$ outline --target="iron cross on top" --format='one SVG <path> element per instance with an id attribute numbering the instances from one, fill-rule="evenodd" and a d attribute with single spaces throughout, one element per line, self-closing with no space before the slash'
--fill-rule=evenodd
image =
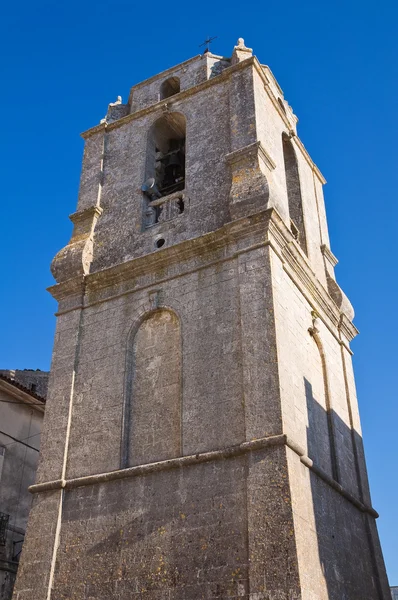
<path id="1" fill-rule="evenodd" d="M 208 37 L 199 47 L 206 46 L 204 53 L 209 52 L 210 49 L 210 45 L 214 39 L 215 40 L 218 37 L 216 36 L 212 37 Z"/>

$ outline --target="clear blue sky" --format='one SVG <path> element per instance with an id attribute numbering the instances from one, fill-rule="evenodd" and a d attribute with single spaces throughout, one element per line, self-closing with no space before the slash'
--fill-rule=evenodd
<path id="1" fill-rule="evenodd" d="M 325 190 L 332 250 L 340 260 L 336 277 L 356 308 L 356 324 L 362 333 L 353 343 L 358 390 L 374 507 L 381 513 L 378 524 L 391 584 L 398 585 L 397 462 L 398 432 L 397 383 L 397 263 L 396 240 L 398 233 L 397 191 L 398 187 L 397 144 L 398 49 L 397 34 L 398 4 L 394 1 L 298 1 L 245 3 L 223 2 L 140 2 L 88 0 L 62 2 L 21 0 L 17 3 L 6 3 L 1 10 L 2 102 L 1 156 L 3 213 L 0 238 L 2 263 L 0 368 L 38 368 L 49 370 L 56 305 L 44 288 L 53 283 L 48 267 L 53 256 L 68 240 L 72 227 L 66 216 L 75 210 L 83 144 L 78 133 L 98 123 L 119 93 L 126 101 L 131 85 L 199 53 L 198 46 L 207 35 L 218 36 L 212 51 L 229 56 L 238 37 L 242 36 L 262 62 L 270 66 L 299 119 L 298 133 L 328 181 Z"/>

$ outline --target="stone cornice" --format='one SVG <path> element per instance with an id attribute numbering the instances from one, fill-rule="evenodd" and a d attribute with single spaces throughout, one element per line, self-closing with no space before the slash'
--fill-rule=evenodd
<path id="1" fill-rule="evenodd" d="M 321 249 L 322 253 L 331 265 L 333 267 L 334 267 L 338 264 L 338 260 L 328 247 L 326 244 L 321 244 Z"/>
<path id="2" fill-rule="evenodd" d="M 65 281 L 49 288 L 50 293 L 59 301 L 73 297 L 75 304 L 69 305 L 66 310 L 60 310 L 58 314 L 83 307 L 82 301 L 86 307 L 145 288 L 174 279 L 224 261 L 232 260 L 239 254 L 250 251 L 254 247 L 270 245 L 283 263 L 283 268 L 301 291 L 311 306 L 318 314 L 328 328 L 339 341 L 338 330 L 344 326 L 344 333 L 349 341 L 358 333 L 355 327 L 345 316 L 342 320 L 341 312 L 312 270 L 307 259 L 295 241 L 293 236 L 277 212 L 272 208 L 226 224 L 218 230 L 151 253 L 103 270 Z M 94 301 L 86 297 L 101 291 L 101 299 Z M 160 270 L 165 273 L 161 281 L 156 275 Z M 178 275 L 172 266 L 180 265 Z M 136 282 L 141 277 L 146 279 L 145 283 Z M 153 281 L 148 281 L 148 277 L 154 274 Z M 253 239 L 257 240 L 253 247 Z"/>
<path id="3" fill-rule="evenodd" d="M 274 211 L 273 219 L 270 222 L 270 234 L 275 241 L 278 249 L 277 254 L 282 261 L 284 269 L 299 288 L 309 303 L 319 314 L 321 319 L 336 338 L 336 331 L 339 326 L 341 313 L 310 267 L 308 261 L 279 215 Z M 354 335 L 347 339 L 352 340 Z"/>
<path id="4" fill-rule="evenodd" d="M 179 243 L 130 260 L 103 270 L 85 275 L 84 279 L 87 291 L 112 290 L 113 286 L 153 273 L 170 270 L 171 274 L 165 277 L 164 280 L 180 277 L 199 269 L 208 267 L 210 264 L 233 259 L 238 248 L 227 248 L 234 242 L 248 238 L 254 233 L 264 233 L 271 215 L 272 210 L 268 210 L 237 221 L 229 222 L 218 230 Z M 78 277 L 52 286 L 48 290 L 57 300 L 61 300 L 82 290 L 82 278 Z M 192 260 L 196 261 L 194 267 L 183 268 L 184 263 Z M 171 269 L 176 264 L 182 265 L 178 276 Z M 136 287 L 127 293 L 135 291 Z"/>
<path id="5" fill-rule="evenodd" d="M 264 148 L 261 141 L 257 141 L 249 145 L 234 151 L 226 155 L 225 159 L 228 164 L 233 164 L 243 159 L 249 155 L 258 155 L 264 162 L 269 169 L 272 170 L 276 168 L 276 164 Z"/>
<path id="6" fill-rule="evenodd" d="M 79 301 L 76 306 L 72 307 L 75 309 L 82 307 L 82 301 L 84 293 L 85 285 L 84 277 L 75 277 L 75 278 L 67 280 L 61 283 L 56 284 L 47 288 L 47 291 L 58 301 L 71 297 L 75 297 L 79 299 Z"/>
<path id="7" fill-rule="evenodd" d="M 358 329 L 355 326 L 348 318 L 343 312 L 340 317 L 339 325 L 339 329 L 344 336 L 350 341 L 359 333 Z"/>
<path id="8" fill-rule="evenodd" d="M 367 513 L 374 518 L 378 518 L 379 516 L 377 512 L 374 508 L 363 503 L 336 481 L 314 462 L 296 442 L 286 435 L 286 446 L 292 450 L 300 458 L 300 462 L 317 475 L 321 479 L 355 506 L 362 512 Z"/>
<path id="9" fill-rule="evenodd" d="M 92 206 L 81 211 L 76 212 L 68 216 L 71 221 L 74 224 L 82 223 L 81 222 L 94 217 L 94 216 L 98 217 L 102 214 L 103 210 L 100 206 Z"/>

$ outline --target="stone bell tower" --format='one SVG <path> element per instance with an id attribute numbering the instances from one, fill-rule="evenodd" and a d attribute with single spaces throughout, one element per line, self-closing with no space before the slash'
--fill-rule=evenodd
<path id="1" fill-rule="evenodd" d="M 323 178 L 296 133 L 296 119 L 269 67 L 260 64 L 241 38 L 229 59 L 206 52 L 132 87 L 127 105 L 118 98 L 100 124 L 84 133 L 85 148 L 77 212 L 70 216 L 74 226 L 70 242 L 55 258 L 51 268 L 57 283 L 50 289 L 59 306 L 41 457 L 31 516 L 14 598 L 18 600 L 184 600 L 244 598 L 254 600 L 388 600 L 389 589 L 370 500 L 349 344 L 356 334 L 352 307 L 335 280 L 322 191 Z"/>

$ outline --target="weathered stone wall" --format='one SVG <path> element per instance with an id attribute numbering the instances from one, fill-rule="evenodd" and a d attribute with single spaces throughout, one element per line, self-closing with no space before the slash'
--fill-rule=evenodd
<path id="1" fill-rule="evenodd" d="M 103 185 L 101 195 L 101 206 L 104 211 L 96 229 L 96 240 L 92 270 L 96 271 L 154 251 L 156 238 L 161 235 L 168 246 L 217 228 L 227 220 L 230 182 L 222 159 L 229 151 L 229 127 L 228 84 L 224 83 L 216 88 L 206 89 L 184 100 L 175 100 L 171 110 L 183 113 L 187 122 L 186 171 L 186 207 L 183 214 L 171 221 L 157 224 L 143 231 L 144 196 L 140 189 L 145 179 L 148 138 L 153 123 L 162 115 L 157 112 L 138 117 L 124 126 L 123 131 L 115 129 L 106 134 L 105 147 Z M 97 144 L 97 167 L 99 175 L 101 145 Z M 84 195 L 81 191 L 81 206 L 85 204 Z"/>
<path id="2" fill-rule="evenodd" d="M 159 310 L 150 314 L 140 325 L 131 342 L 132 348 L 127 349 L 131 359 L 126 367 L 126 380 L 124 404 L 125 429 L 123 433 L 125 449 L 125 467 L 174 458 L 181 455 L 182 445 L 181 423 L 182 419 L 182 363 L 180 323 L 176 314 L 166 310 Z"/>
<path id="3" fill-rule="evenodd" d="M 377 582 L 378 574 L 374 564 L 374 555 L 380 549 L 371 545 L 368 535 L 366 521 L 371 518 L 359 510 L 300 462 L 296 453 L 289 451 L 289 474 L 292 484 L 291 488 L 298 559 L 303 600 L 340 600 L 345 597 L 350 599 L 365 598 L 388 598 L 385 585 L 384 590 L 385 595 L 381 597 Z"/>
<path id="4" fill-rule="evenodd" d="M 189 454 L 232 445 L 244 441 L 244 410 L 242 404 L 242 371 L 240 365 L 239 320 L 239 290 L 236 279 L 237 261 L 228 261 L 182 277 L 172 279 L 162 285 L 162 303 L 176 312 L 181 322 L 183 352 L 182 373 L 184 384 L 182 427 L 183 453 Z M 126 356 L 130 340 L 130 332 L 135 323 L 151 310 L 151 298 L 147 289 L 84 309 L 78 352 L 78 367 L 74 385 L 74 398 L 67 473 L 69 477 L 73 477 L 109 471 L 120 467 L 120 447 L 126 372 Z M 52 432 L 49 452 L 52 456 L 43 456 L 47 452 L 45 440 L 42 447 L 43 463 L 53 463 L 52 446 L 59 430 L 59 445 L 66 433 L 61 429 Z M 53 368 L 62 369 L 66 356 L 62 352 L 58 359 L 55 353 Z M 60 389 L 71 384 L 71 373 L 65 372 Z M 209 338 L 209 330 L 217 334 Z M 59 472 L 50 478 L 58 479 Z M 61 384 L 61 373 L 57 378 Z M 69 351 L 74 352 L 74 344 Z M 93 292 L 91 300 L 96 298 Z M 40 481 L 45 480 L 41 474 Z"/>
<path id="5" fill-rule="evenodd" d="M 319 326 L 327 374 L 325 379 L 320 352 L 313 338 L 308 331 L 312 325 L 312 307 L 285 271 L 279 259 L 275 257 L 273 262 L 275 314 L 284 424 L 284 431 L 294 439 L 319 466 L 332 476 L 330 433 L 327 421 L 327 412 L 329 403 L 331 426 L 334 430 L 336 460 L 341 484 L 348 490 L 358 496 L 358 484 L 354 456 L 353 442 L 338 330 L 330 331 L 322 322 Z M 352 405 L 352 411 L 358 424 L 358 406 Z M 360 429 L 356 433 L 360 438 L 361 434 Z"/>
<path id="6" fill-rule="evenodd" d="M 368 600 L 386 600 L 386 580 L 368 490 L 349 346 L 356 331 L 351 322 L 352 311 L 333 279 L 334 258 L 329 249 L 321 186 L 322 178 L 295 132 L 296 121 L 269 69 L 260 65 L 240 39 L 230 62 L 210 54 L 192 59 L 133 88 L 129 106 L 121 109 L 119 122 L 113 106 L 108 120 L 86 133 L 86 145 L 77 213 L 72 218 L 75 225 L 71 243 L 55 257 L 53 268 L 58 284 L 51 288 L 59 307 L 42 452 L 32 524 L 42 519 L 46 528 L 43 549 L 34 530 L 30 529 L 15 600 L 126 598 L 159 599 L 244 598 L 251 600 L 320 600 L 363 597 L 367 585 Z M 170 220 L 149 225 L 143 220 L 147 202 L 140 188 L 148 172 L 148 140 L 154 122 L 174 112 L 182 113 L 186 121 L 186 173 L 183 211 Z M 297 160 L 308 257 L 291 232 L 282 133 L 289 135 Z M 160 86 L 169 76 L 180 76 L 181 92 L 159 103 Z M 348 560 L 361 548 L 361 569 Z"/>
<path id="7" fill-rule="evenodd" d="M 335 480 L 355 500 L 370 505 L 357 402 L 353 384 L 351 355 L 341 343 L 341 335 L 337 329 L 330 326 L 325 314 L 320 312 L 324 321 L 317 319 L 318 337 L 321 344 L 320 349 L 310 331 L 313 319 L 311 306 L 278 257 L 274 255 L 272 264 L 274 304 L 284 432 L 295 442 L 297 451 L 288 450 L 288 458 L 297 548 L 303 600 L 337 600 L 341 598 L 377 598 L 386 593 L 387 585 L 384 569 L 378 564 L 379 544 L 372 517 L 358 509 L 352 501 L 330 485 L 330 479 Z M 353 570 L 352 556 L 356 554 L 359 547 L 361 551 L 358 567 Z M 312 460 L 320 475 L 307 469 Z"/>
<path id="8" fill-rule="evenodd" d="M 291 511 L 288 501 L 289 491 L 284 448 L 271 449 L 223 461 L 164 471 L 124 480 L 86 486 L 65 492 L 62 523 L 51 597 L 57 599 L 156 598 L 170 597 L 178 599 L 235 598 L 255 597 L 262 598 L 268 590 L 270 597 L 299 598 L 299 588 Z M 27 556 L 20 574 L 20 591 L 16 598 L 45 598 L 49 581 L 48 573 L 54 530 L 51 525 L 57 509 L 57 492 L 40 495 L 41 503 L 36 503 L 32 511 L 32 532 L 25 550 Z M 46 527 L 43 542 L 36 537 L 33 528 L 41 520 Z M 40 546 L 44 542 L 49 545 L 40 552 L 40 560 L 33 560 L 32 545 Z M 273 561 L 264 563 L 264 554 L 272 555 Z M 253 501 L 247 505 L 247 489 Z"/>
<path id="9" fill-rule="evenodd" d="M 246 586 L 248 561 L 246 536 L 247 524 L 245 497 L 245 461 L 238 459 L 225 463 L 200 465 L 181 470 L 167 471 L 133 479 L 82 488 L 66 492 L 60 550 L 63 559 L 59 561 L 55 576 L 54 599 L 72 598 L 103 599 L 113 597 L 122 599 L 147 597 L 156 598 L 172 593 L 174 598 L 239 597 L 239 589 Z"/>
<path id="10" fill-rule="evenodd" d="M 208 58 L 204 55 L 200 55 L 181 64 L 132 87 L 130 94 L 129 103 L 131 107 L 130 112 L 133 113 L 157 102 L 161 99 L 160 94 L 162 83 L 171 77 L 178 77 L 180 81 L 180 90 L 184 91 L 197 85 L 207 80 L 208 76 L 207 70 L 208 66 Z"/>
<path id="11" fill-rule="evenodd" d="M 283 134 L 291 136 L 292 130 L 291 125 L 278 104 L 277 100 L 281 95 L 270 96 L 266 88 L 273 87 L 270 79 L 270 86 L 266 83 L 260 73 L 254 72 L 254 92 L 256 100 L 256 125 L 258 138 L 266 149 L 276 166 L 268 175 L 270 188 L 270 194 L 273 199 L 272 205 L 275 206 L 288 228 L 290 228 L 289 217 L 294 219 L 294 215 L 289 215 L 289 210 L 282 138 Z M 307 154 L 302 144 L 294 134 L 291 138 L 292 148 L 296 156 L 299 175 L 303 217 L 308 257 L 312 268 L 321 282 L 326 285 L 325 268 L 321 252 L 321 243 L 329 245 L 322 187 L 323 178 Z M 320 227 L 324 238 L 320 239 Z"/>

